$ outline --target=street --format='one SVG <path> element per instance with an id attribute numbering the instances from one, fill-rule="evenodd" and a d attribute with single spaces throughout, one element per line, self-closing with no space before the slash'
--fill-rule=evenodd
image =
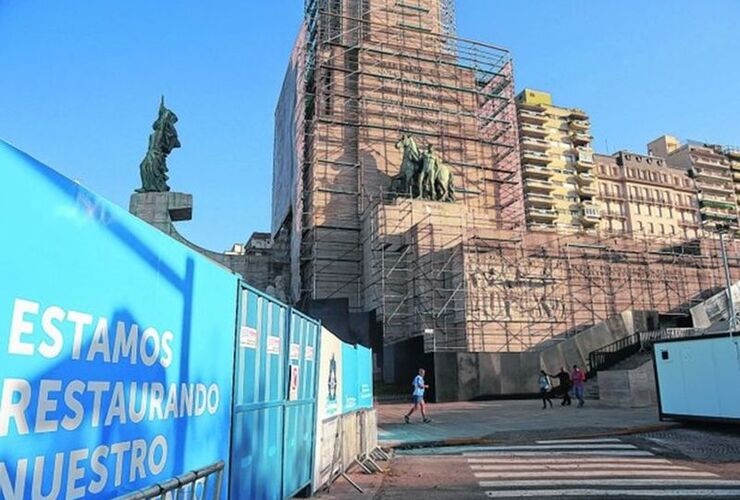
<path id="1" fill-rule="evenodd" d="M 613 437 L 537 440 L 518 444 L 458 446 L 399 450 L 381 484 L 369 487 L 365 495 L 358 496 L 341 485 L 325 498 L 359 498 L 392 499 L 423 498 L 427 500 L 462 498 L 534 498 L 538 499 L 661 498 L 740 498 L 740 470 L 736 456 L 738 439 L 705 431 L 681 430 L 665 433 Z M 704 443 L 696 450 L 699 460 L 687 454 L 685 447 L 694 442 Z M 709 448 L 717 448 L 725 451 L 707 458 Z"/>

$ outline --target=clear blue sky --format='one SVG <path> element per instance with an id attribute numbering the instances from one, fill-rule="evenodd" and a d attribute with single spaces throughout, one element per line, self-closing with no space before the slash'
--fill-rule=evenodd
<path id="1" fill-rule="evenodd" d="M 196 242 L 221 251 L 257 230 L 269 231 L 274 109 L 286 64 L 302 15 L 303 0 L 204 2 L 200 0 L 157 1 L 135 0 L 104 2 L 85 0 L 0 0 L 0 137 L 124 207 L 133 188 L 139 187 L 138 165 L 146 149 L 147 139 L 161 92 L 180 119 L 178 129 L 183 147 L 170 155 L 171 188 L 195 195 L 194 221 L 179 225 L 182 232 Z M 557 104 L 581 107 L 591 115 L 596 150 L 643 149 L 646 142 L 663 133 L 721 143 L 740 144 L 740 2 L 735 0 L 605 1 L 573 0 L 457 0 L 459 35 L 510 48 L 514 57 L 517 90 L 526 86 L 551 91 Z"/>

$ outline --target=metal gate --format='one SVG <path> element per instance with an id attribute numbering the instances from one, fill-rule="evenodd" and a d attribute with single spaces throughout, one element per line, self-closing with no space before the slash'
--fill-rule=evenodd
<path id="1" fill-rule="evenodd" d="M 285 410 L 285 417 L 283 475 L 283 497 L 290 498 L 311 482 L 313 465 L 313 451 L 316 410 L 316 384 L 320 326 L 319 322 L 308 317 L 295 310 L 290 310 L 288 373 L 288 399 Z"/>
<path id="2" fill-rule="evenodd" d="M 320 324 L 270 297 L 242 283 L 240 287 L 238 329 L 236 344 L 230 490 L 231 498 L 275 500 L 290 498 L 310 483 L 313 464 L 313 451 L 316 399 L 316 377 Z"/>
<path id="3" fill-rule="evenodd" d="M 287 338 L 286 326 L 288 307 L 242 283 L 240 288 L 239 307 L 239 318 L 235 362 L 234 407 L 232 430 L 231 479 L 230 483 L 231 498 L 245 499 L 258 498 L 268 500 L 282 498 L 281 477 L 282 457 L 283 414 L 285 397 L 285 346 Z"/>

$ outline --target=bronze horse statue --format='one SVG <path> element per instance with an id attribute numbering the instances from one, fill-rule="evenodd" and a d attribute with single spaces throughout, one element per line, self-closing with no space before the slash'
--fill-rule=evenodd
<path id="1" fill-rule="evenodd" d="M 414 196 L 414 179 L 416 178 L 418 169 L 421 159 L 421 154 L 415 141 L 410 135 L 404 134 L 400 140 L 396 143 L 395 148 L 399 149 L 403 148 L 403 157 L 399 174 L 393 180 L 391 186 L 396 185 L 396 192 Z"/>
<path id="2" fill-rule="evenodd" d="M 403 148 L 403 157 L 399 174 L 394 177 L 391 182 L 391 189 L 400 194 L 404 194 L 416 198 L 437 201 L 454 201 L 453 175 L 449 169 L 436 154 L 433 146 L 429 145 L 422 154 L 412 136 L 404 134 L 395 146 L 397 150 Z"/>

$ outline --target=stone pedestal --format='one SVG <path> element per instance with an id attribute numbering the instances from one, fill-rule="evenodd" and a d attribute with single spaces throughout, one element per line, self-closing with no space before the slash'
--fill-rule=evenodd
<path id="1" fill-rule="evenodd" d="M 169 235 L 175 236 L 176 232 L 172 222 L 192 220 L 193 199 L 191 194 L 172 192 L 148 192 L 131 194 L 129 212 Z"/>

